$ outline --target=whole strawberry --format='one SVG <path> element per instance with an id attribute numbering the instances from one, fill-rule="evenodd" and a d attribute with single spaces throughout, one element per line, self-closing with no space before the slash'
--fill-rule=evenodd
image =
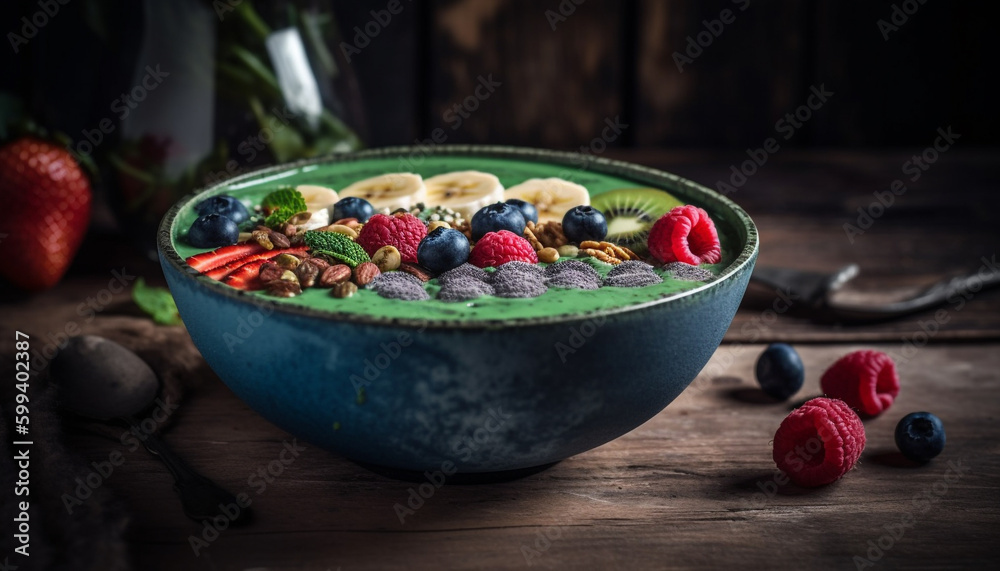
<path id="1" fill-rule="evenodd" d="M 27 136 L 0 148 L 0 227 L 0 257 L 5 261 L 0 267 L 0 276 L 21 288 L 30 291 L 40 291 L 55 285 L 67 270 L 82 241 L 89 222 L 92 196 L 89 180 L 66 148 Z"/>

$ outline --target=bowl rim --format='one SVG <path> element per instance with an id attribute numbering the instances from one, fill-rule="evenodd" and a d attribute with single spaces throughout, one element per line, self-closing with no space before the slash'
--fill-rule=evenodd
<path id="1" fill-rule="evenodd" d="M 716 288 L 742 272 L 755 258 L 759 250 L 759 238 L 756 226 L 748 214 L 729 198 L 705 186 L 668 172 L 624 161 L 574 152 L 501 145 L 441 145 L 432 146 L 392 146 L 347 153 L 337 153 L 259 168 L 194 190 L 177 201 L 162 218 L 157 233 L 157 247 L 161 258 L 181 275 L 213 293 L 257 307 L 287 314 L 369 325 L 381 325 L 440 329 L 502 329 L 535 325 L 566 323 L 639 311 L 650 307 L 681 302 Z M 747 239 L 738 257 L 724 269 L 715 280 L 695 288 L 656 299 L 623 306 L 550 316 L 524 317 L 504 320 L 488 319 L 465 320 L 396 318 L 333 311 L 286 303 L 227 286 L 221 282 L 204 276 L 189 266 L 172 245 L 172 227 L 182 207 L 199 197 L 223 188 L 256 181 L 277 173 L 313 165 L 346 162 L 391 156 L 410 156 L 415 152 L 425 156 L 473 156 L 547 163 L 626 178 L 655 187 L 684 187 L 684 194 L 693 193 L 698 201 L 712 203 L 729 211 L 742 223 Z"/>

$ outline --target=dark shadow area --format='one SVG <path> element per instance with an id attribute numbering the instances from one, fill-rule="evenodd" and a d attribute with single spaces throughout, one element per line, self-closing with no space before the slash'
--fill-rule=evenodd
<path id="1" fill-rule="evenodd" d="M 908 469 L 919 468 L 927 464 L 918 463 L 908 459 L 901 453 L 897 451 L 890 451 L 885 450 L 881 451 L 875 451 L 865 454 L 864 459 L 878 465 L 896 468 Z"/>
<path id="2" fill-rule="evenodd" d="M 760 388 L 752 387 L 742 387 L 729 390 L 725 392 L 726 397 L 739 402 L 744 403 L 762 405 L 771 405 L 780 403 L 781 401 L 768 395 Z"/>
<path id="3" fill-rule="evenodd" d="M 446 476 L 445 485 L 473 485 L 503 483 L 521 479 L 544 471 L 554 466 L 560 462 L 554 462 L 537 466 L 512 470 L 478 473 L 457 473 Z M 428 477 L 421 471 L 404 470 L 357 462 L 358 465 L 378 475 L 391 479 L 416 483 L 428 481 Z"/>

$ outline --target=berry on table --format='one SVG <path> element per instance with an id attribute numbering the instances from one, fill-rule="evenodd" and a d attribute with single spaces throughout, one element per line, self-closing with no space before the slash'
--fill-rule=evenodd
<path id="1" fill-rule="evenodd" d="M 489 232 L 478 241 L 473 248 L 468 262 L 479 268 L 492 267 L 497 267 L 511 261 L 519 261 L 534 264 L 538 263 L 537 255 L 528 240 L 519 235 L 507 230 L 501 230 L 497 232 Z"/>
<path id="2" fill-rule="evenodd" d="M 602 241 L 607 234 L 608 228 L 606 218 L 602 212 L 589 205 L 580 205 L 567 210 L 562 220 L 562 230 L 569 241 L 578 244 L 585 241 Z"/>
<path id="3" fill-rule="evenodd" d="M 902 454 L 913 462 L 925 463 L 937 456 L 942 452 L 946 442 L 946 434 L 941 420 L 936 416 L 927 412 L 914 412 L 903 417 L 896 426 L 894 435 L 896 444 Z"/>
<path id="4" fill-rule="evenodd" d="M 793 483 L 806 487 L 814 487 L 828 484 L 836 481 L 852 469 L 860 457 L 866 442 L 864 427 L 858 416 L 844 401 L 820 397 L 810 400 L 789 414 L 782 422 L 774 436 L 773 447 L 773 458 L 779 469 L 783 471 Z"/>
<path id="5" fill-rule="evenodd" d="M 716 227 L 706 211 L 692 205 L 677 206 L 665 214 L 653 225 L 648 238 L 648 249 L 659 262 L 668 263 L 678 261 L 697 266 L 704 263 L 718 263 L 721 259 L 721 247 Z"/>
<path id="6" fill-rule="evenodd" d="M 506 230 L 518 235 L 523 234 L 526 224 L 524 216 L 519 208 L 511 204 L 498 202 L 484 207 L 477 211 L 473 216 L 471 222 L 472 240 L 477 241 L 490 232 L 495 232 Z"/>
<path id="7" fill-rule="evenodd" d="M 436 274 L 444 272 L 455 268 L 463 264 L 468 260 L 470 253 L 470 244 L 465 235 L 457 230 L 443 227 L 439 227 L 428 234 L 420 242 L 417 249 L 418 264 Z"/>
<path id="8" fill-rule="evenodd" d="M 239 228 L 236 222 L 227 217 L 214 213 L 198 217 L 191 226 L 187 234 L 187 241 L 193 246 L 201 248 L 213 248 L 235 244 L 239 236 Z"/>
<path id="9" fill-rule="evenodd" d="M 804 366 L 800 356 L 791 346 L 783 343 L 774 343 L 767 347 L 757 360 L 755 371 L 757 380 L 761 388 L 765 393 L 773 398 L 784 401 L 791 397 L 804 385 Z"/>
<path id="10" fill-rule="evenodd" d="M 249 219 L 250 215 L 247 209 L 240 201 L 233 197 L 228 195 L 218 195 L 206 199 L 202 201 L 196 206 L 196 210 L 199 215 L 216 214 L 227 217 L 237 224 L 240 224 Z"/>
<path id="11" fill-rule="evenodd" d="M 899 381 L 894 362 L 884 353 L 873 350 L 861 350 L 847 354 L 832 365 L 821 377 L 821 388 L 827 396 L 841 399 L 864 415 L 870 417 L 876 416 L 891 406 L 900 389 Z"/>
<path id="12" fill-rule="evenodd" d="M 372 204 L 363 198 L 357 197 L 345 197 L 336 202 L 333 209 L 333 220 L 340 220 L 350 218 L 356 218 L 360 223 L 365 223 L 375 214 L 375 210 Z"/>

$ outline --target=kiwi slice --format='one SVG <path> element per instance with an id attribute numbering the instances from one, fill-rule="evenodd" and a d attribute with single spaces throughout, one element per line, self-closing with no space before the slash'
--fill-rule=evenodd
<path id="1" fill-rule="evenodd" d="M 624 188 L 598 194 L 591 199 L 591 205 L 602 212 L 606 218 L 608 227 L 607 241 L 626 247 L 640 254 L 647 251 L 646 243 L 648 234 L 656 220 L 673 208 L 685 204 L 664 190 L 652 188 Z"/>

